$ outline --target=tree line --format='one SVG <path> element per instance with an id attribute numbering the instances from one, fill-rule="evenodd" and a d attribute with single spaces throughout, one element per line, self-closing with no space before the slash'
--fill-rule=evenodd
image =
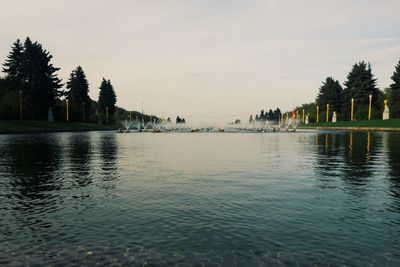
<path id="1" fill-rule="evenodd" d="M 390 118 L 400 118 L 400 61 L 395 67 L 394 73 L 391 78 L 393 82 L 390 86 L 383 91 L 377 88 L 377 81 L 372 72 L 370 63 L 362 61 L 353 65 L 351 70 L 348 74 L 342 88 L 342 86 L 339 81 L 331 77 L 327 77 L 323 82 L 316 97 L 315 103 L 304 104 L 296 109 L 305 110 L 305 114 L 310 114 L 310 121 L 316 122 L 316 110 L 318 105 L 320 120 L 326 116 L 327 104 L 329 104 L 329 113 L 336 112 L 338 119 L 343 120 L 350 120 L 351 114 L 352 99 L 354 102 L 354 119 L 359 120 L 363 120 L 368 119 L 369 103 L 371 97 L 372 118 L 381 119 L 384 107 L 384 100 L 388 100 L 388 104 L 390 112 Z"/>
<path id="2" fill-rule="evenodd" d="M 107 120 L 111 123 L 119 119 L 132 117 L 132 113 L 116 106 L 117 99 L 114 87 L 109 79 L 102 78 L 99 88 L 99 95 L 97 101 L 92 100 L 89 95 L 89 83 L 83 68 L 79 66 L 71 72 L 64 88 L 62 81 L 57 75 L 60 68 L 55 67 L 52 62 L 53 57 L 40 43 L 31 41 L 28 36 L 23 43 L 18 39 L 12 44 L 11 49 L 5 61 L 2 65 L 2 70 L 5 76 L 0 78 L 0 119 L 7 119 L 42 120 L 47 120 L 49 111 L 53 113 L 56 120 L 65 121 L 68 116 L 68 121 L 79 122 L 104 122 Z M 159 118 L 153 116 L 145 115 L 135 112 L 135 115 L 148 121 Z"/>
<path id="3" fill-rule="evenodd" d="M 277 123 L 279 122 L 282 114 L 280 109 L 278 108 L 273 111 L 271 108 L 268 112 L 266 112 L 263 110 L 260 111 L 260 114 L 256 114 L 254 118 L 253 119 L 253 115 L 250 115 L 249 122 L 249 123 L 262 122 L 271 121 Z"/>

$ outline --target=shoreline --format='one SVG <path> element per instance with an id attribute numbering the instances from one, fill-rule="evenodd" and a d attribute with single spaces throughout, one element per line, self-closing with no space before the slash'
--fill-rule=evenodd
<path id="1" fill-rule="evenodd" d="M 316 130 L 322 130 L 327 131 L 325 130 L 334 131 L 371 131 L 390 132 L 400 132 L 400 127 L 353 127 L 326 127 L 320 126 L 322 127 L 317 126 L 313 126 L 311 127 L 298 127 L 298 129 L 305 130 L 305 129 Z"/>
<path id="2" fill-rule="evenodd" d="M 395 132 L 400 132 L 400 119 L 380 120 L 375 119 L 375 120 L 348 121 L 339 121 L 335 123 L 329 122 L 319 122 L 318 124 L 314 122 L 307 125 L 299 125 L 297 129 L 304 129 L 327 130 L 331 130 L 354 131 L 372 131 Z"/>
<path id="3" fill-rule="evenodd" d="M 117 125 L 103 125 L 88 123 L 78 123 L 70 122 L 72 123 L 62 122 L 56 122 L 32 121 L 12 121 L 2 120 L 0 123 L 0 135 L 15 134 L 47 133 L 72 132 L 78 132 L 101 131 L 111 131 L 116 130 L 120 127 Z"/>

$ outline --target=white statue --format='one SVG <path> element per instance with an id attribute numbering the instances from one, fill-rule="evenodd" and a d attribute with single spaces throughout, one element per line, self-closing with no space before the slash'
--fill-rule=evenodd
<path id="1" fill-rule="evenodd" d="M 387 100 L 385 100 L 384 103 L 385 104 L 384 108 L 383 117 L 382 119 L 384 120 L 388 120 L 389 118 L 389 108 L 387 104 Z"/>
<path id="2" fill-rule="evenodd" d="M 337 115 L 335 111 L 333 113 L 332 119 L 332 123 L 336 123 L 337 121 Z"/>
<path id="3" fill-rule="evenodd" d="M 307 114 L 305 120 L 305 124 L 309 124 L 309 114 Z"/>

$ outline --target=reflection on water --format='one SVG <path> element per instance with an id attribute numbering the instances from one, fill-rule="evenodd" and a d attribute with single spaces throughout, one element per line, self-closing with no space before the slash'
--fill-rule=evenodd
<path id="1" fill-rule="evenodd" d="M 116 161 L 118 157 L 117 155 L 118 153 L 118 146 L 116 142 L 116 137 L 113 133 L 109 135 L 105 135 L 100 138 L 100 156 L 102 160 L 101 169 L 105 180 L 112 180 L 116 179 L 117 175 L 117 171 Z"/>
<path id="2" fill-rule="evenodd" d="M 177 265 L 233 266 L 286 265 L 400 265 L 400 134 L 371 132 L 318 132 L 309 131 L 293 134 L 284 133 L 268 134 L 148 134 L 72 133 L 29 135 L 0 135 L 0 265 L 95 265 Z"/>
<path id="3" fill-rule="evenodd" d="M 73 176 L 73 180 L 75 181 L 78 186 L 86 186 L 92 184 L 92 176 L 90 172 L 91 168 L 92 147 L 92 143 L 91 136 L 86 134 L 76 134 L 68 137 L 68 154 L 70 160 L 69 165 L 69 173 Z"/>
<path id="4" fill-rule="evenodd" d="M 9 138 L 8 142 L 2 145 L 3 160 L 7 160 L 7 167 L 9 174 L 4 177 L 9 179 L 9 193 L 11 193 L 24 204 L 30 205 L 29 199 L 41 200 L 41 203 L 45 202 L 48 197 L 48 192 L 54 190 L 59 190 L 61 186 L 56 177 L 56 173 L 60 164 L 61 150 L 56 137 L 49 138 L 42 135 L 37 138 Z"/>

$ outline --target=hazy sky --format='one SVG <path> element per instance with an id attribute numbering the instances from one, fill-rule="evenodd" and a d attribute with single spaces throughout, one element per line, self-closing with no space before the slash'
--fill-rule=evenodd
<path id="1" fill-rule="evenodd" d="M 327 76 L 332 76 L 342 83 L 354 63 L 361 60 L 370 61 L 380 88 L 388 87 L 396 63 L 400 60 L 400 0 L 365 1 L 337 0 L 333 1 L 235 0 L 203 0 L 199 1 L 147 0 L 142 1 L 126 0 L 103 1 L 99 0 L 25 0 L 0 0 L 0 61 L 4 62 L 12 43 L 18 38 L 23 39 L 27 36 L 38 41 L 54 55 L 53 64 L 61 69 L 60 76 L 65 83 L 71 70 L 80 64 L 87 74 L 90 84 L 90 96 L 97 100 L 101 77 L 110 78 L 117 92 L 119 106 L 132 110 L 140 110 L 142 101 L 146 112 L 166 117 L 184 116 L 189 121 L 226 121 L 238 118 L 245 120 L 260 110 L 279 107 L 285 110 L 296 104 L 313 101 L 321 83 Z"/>

